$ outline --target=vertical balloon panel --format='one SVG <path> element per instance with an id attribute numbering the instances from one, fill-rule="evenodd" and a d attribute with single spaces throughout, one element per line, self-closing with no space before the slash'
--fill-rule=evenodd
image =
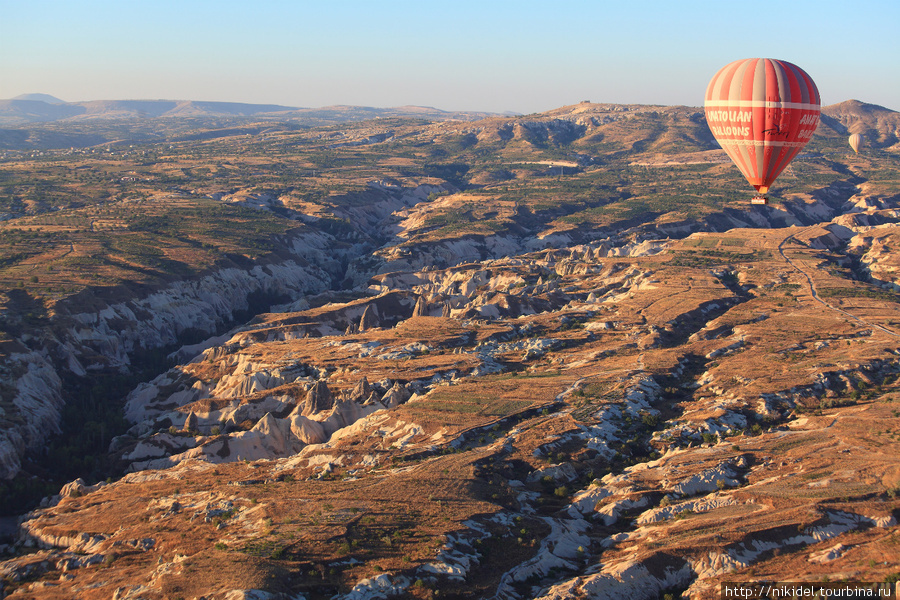
<path id="1" fill-rule="evenodd" d="M 714 136 L 751 185 L 764 194 L 777 177 L 808 142 L 816 128 L 819 120 L 820 103 L 818 91 L 811 78 L 799 67 L 784 61 L 754 58 L 736 61 L 722 68 L 711 80 L 706 92 L 705 111 L 708 124 Z"/>

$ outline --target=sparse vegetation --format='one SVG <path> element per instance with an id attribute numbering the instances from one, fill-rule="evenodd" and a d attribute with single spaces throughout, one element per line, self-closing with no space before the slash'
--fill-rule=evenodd
<path id="1" fill-rule="evenodd" d="M 867 280 L 863 263 L 813 225 L 789 228 L 787 220 L 816 221 L 804 203 L 816 197 L 815 215 L 838 210 L 861 184 L 887 204 L 898 182 L 896 157 L 882 152 L 857 173 L 834 154 L 844 136 L 827 129 L 773 195 L 773 207 L 749 208 L 739 192 L 747 187 L 707 137 L 699 110 L 683 107 L 603 111 L 590 133 L 569 115 L 485 119 L 472 134 L 435 122 L 399 118 L 310 128 L 275 122 L 223 131 L 209 123 L 109 152 L 10 156 L 3 159 L 0 239 L 0 348 L 6 357 L 37 352 L 65 375 L 64 434 L 25 462 L 26 475 L 0 486 L 0 494 L 23 510 L 78 476 L 87 478 L 26 522 L 47 538 L 89 540 L 110 562 L 83 566 L 73 580 L 40 569 L 9 585 L 12 593 L 71 595 L 76 584 L 108 598 L 135 580 L 168 597 L 199 597 L 214 590 L 253 589 L 320 599 L 348 593 L 363 580 L 406 584 L 401 593 L 415 598 L 496 596 L 502 576 L 523 598 L 560 583 L 576 588 L 628 562 L 670 575 L 724 548 L 753 564 L 719 579 L 797 575 L 813 580 L 835 565 L 875 581 L 892 575 L 877 557 L 895 555 L 896 537 L 882 526 L 900 507 L 893 462 L 897 444 L 896 294 Z M 330 289 L 293 305 L 290 313 L 264 314 L 272 303 L 297 301 L 253 291 L 234 319 L 251 319 L 195 360 L 170 353 L 215 333 L 193 326 L 158 348 L 152 335 L 103 339 L 92 315 L 116 302 L 119 320 L 141 310 L 134 298 L 223 269 L 279 271 L 287 262 L 309 263 Z M 4 428 L 25 424 L 15 382 L 28 367 L 4 363 L 0 399 Z M 853 554 L 824 566 L 808 559 L 824 531 L 853 546 Z M 188 455 L 197 462 L 120 479 L 128 464 L 180 462 Z M 150 414 L 136 427 L 121 416 L 123 402 L 138 385 L 166 372 L 132 399 L 131 415 Z M 333 400 L 304 405 L 314 382 L 325 382 Z M 891 209 L 842 216 L 895 222 Z M 325 249 L 292 249 L 300 234 L 311 234 Z M 376 306 L 379 322 L 361 328 L 366 306 Z M 33 556 L 58 566 L 60 549 Z M 686 588 L 666 588 L 662 597 L 676 597 Z"/>

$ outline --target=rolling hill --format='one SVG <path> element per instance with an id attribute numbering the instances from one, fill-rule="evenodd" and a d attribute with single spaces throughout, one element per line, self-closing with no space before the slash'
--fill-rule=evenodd
<path id="1" fill-rule="evenodd" d="M 900 578 L 900 270 L 900 159 L 894 139 L 897 113 L 852 100 L 824 108 L 821 127 L 771 191 L 770 205 L 750 205 L 752 191 L 712 138 L 700 108 L 580 103 L 535 115 L 448 119 L 407 107 L 390 116 L 352 107 L 328 108 L 317 126 L 236 106 L 211 116 L 174 116 L 178 103 L 145 105 L 160 116 L 133 120 L 81 117 L 9 128 L 23 145 L 49 136 L 99 136 L 100 146 L 4 150 L 0 184 L 0 503 L 18 521 L 0 545 L 0 593 L 12 598 L 253 598 L 262 600 L 396 598 L 601 599 L 720 598 L 722 584 L 797 581 L 811 586 L 850 580 L 894 585 Z M 863 127 L 873 142 L 857 156 L 847 147 L 847 131 Z M 185 112 L 220 110 L 191 102 Z"/>
<path id="2" fill-rule="evenodd" d="M 358 121 L 375 118 L 402 117 L 437 119 L 470 119 L 482 117 L 489 113 L 444 111 L 428 107 L 408 106 L 392 108 L 341 106 L 314 108 L 302 108 L 277 105 L 222 102 L 174 100 L 102 100 L 78 102 L 65 102 L 43 94 L 28 94 L 12 99 L 0 101 L 0 125 L 26 125 L 30 123 L 65 121 L 177 118 L 216 118 L 251 117 L 256 119 L 279 120 L 293 119 L 319 123 L 326 122 Z"/>

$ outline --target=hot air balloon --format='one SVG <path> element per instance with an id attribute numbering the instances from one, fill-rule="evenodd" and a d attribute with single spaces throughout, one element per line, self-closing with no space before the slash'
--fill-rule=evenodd
<path id="1" fill-rule="evenodd" d="M 820 98 L 816 85 L 807 73 L 792 63 L 773 59 L 751 58 L 733 62 L 720 69 L 709 83 L 705 98 L 705 115 L 713 135 L 751 185 L 760 193 L 752 202 L 766 204 L 766 192 L 778 176 L 809 141 L 819 122 Z"/>
<path id="2" fill-rule="evenodd" d="M 864 136 L 863 135 L 856 133 L 849 136 L 849 143 L 854 152 L 858 154 L 860 148 L 864 140 Z"/>

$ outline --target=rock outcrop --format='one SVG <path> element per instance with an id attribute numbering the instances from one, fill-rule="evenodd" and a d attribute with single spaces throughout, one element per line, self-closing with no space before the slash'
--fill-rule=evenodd
<path id="1" fill-rule="evenodd" d="M 0 419 L 5 423 L 0 432 L 0 479 L 10 479 L 19 472 L 23 455 L 28 451 L 35 451 L 41 448 L 48 435 L 60 432 L 61 412 L 64 404 L 62 383 L 51 360 L 43 353 L 22 347 L 8 355 L 4 369 L 9 374 L 4 378 L 11 382 L 11 403 L 0 410 Z"/>
<path id="2" fill-rule="evenodd" d="M 327 385 L 322 381 L 317 381 L 307 393 L 301 403 L 299 403 L 297 408 L 302 416 L 306 416 L 313 415 L 326 410 L 330 410 L 334 405 L 334 401 L 331 393 Z"/>
<path id="3" fill-rule="evenodd" d="M 330 244 L 330 235 L 319 233 L 309 233 L 287 239 L 284 251 L 290 258 L 258 265 L 247 269 L 231 268 L 222 269 L 194 280 L 177 282 L 143 297 L 106 304 L 95 299 L 91 302 L 100 307 L 87 312 L 79 304 L 86 292 L 58 304 L 48 332 L 40 340 L 41 350 L 16 350 L 8 355 L 12 383 L 17 389 L 11 401 L 22 424 L 7 428 L 0 434 L 0 477 L 8 479 L 18 474 L 24 452 L 39 448 L 50 434 L 60 432 L 60 410 L 65 403 L 59 372 L 66 371 L 78 376 L 100 371 L 128 369 L 134 352 L 174 345 L 185 330 L 201 331 L 212 335 L 231 320 L 236 312 L 247 309 L 250 295 L 256 293 L 277 297 L 298 298 L 330 288 L 333 274 L 323 269 L 335 261 L 325 250 Z"/>

